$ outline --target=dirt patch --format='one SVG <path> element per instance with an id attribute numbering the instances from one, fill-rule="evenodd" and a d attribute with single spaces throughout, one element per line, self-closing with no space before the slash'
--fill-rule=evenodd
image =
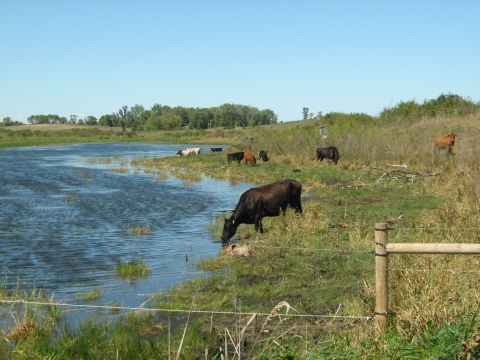
<path id="1" fill-rule="evenodd" d="M 23 125 L 9 126 L 5 128 L 13 131 L 28 130 L 35 131 L 39 130 L 44 131 L 53 130 L 57 131 L 61 130 L 82 129 L 90 129 L 97 128 L 103 131 L 116 131 L 114 132 L 122 131 L 121 127 L 98 126 L 90 125 L 64 124 L 30 124 L 28 125 Z"/>

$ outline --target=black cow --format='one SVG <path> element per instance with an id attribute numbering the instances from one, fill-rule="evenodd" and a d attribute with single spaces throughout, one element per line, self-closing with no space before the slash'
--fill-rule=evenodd
<path id="1" fill-rule="evenodd" d="M 330 159 L 336 164 L 337 164 L 340 157 L 338 151 L 336 147 L 328 147 L 324 148 L 318 148 L 316 151 L 316 157 L 312 158 L 318 160 L 323 161 L 324 158 Z"/>
<path id="2" fill-rule="evenodd" d="M 244 152 L 234 152 L 236 153 L 228 154 L 227 157 L 228 163 L 232 162 L 233 161 L 237 161 L 237 163 L 240 163 L 241 159 L 242 161 L 244 157 Z"/>
<path id="3" fill-rule="evenodd" d="M 222 148 L 211 148 L 211 151 L 214 152 L 221 152 L 222 150 Z"/>
<path id="4" fill-rule="evenodd" d="M 261 150 L 259 154 L 259 158 L 263 161 L 266 162 L 270 159 L 267 156 L 267 152 L 263 150 Z"/>
<path id="5" fill-rule="evenodd" d="M 255 224 L 255 229 L 263 233 L 262 222 L 262 218 L 277 216 L 282 212 L 283 214 L 289 205 L 298 212 L 302 214 L 301 198 L 302 184 L 292 179 L 287 179 L 282 181 L 269 184 L 256 188 L 249 189 L 241 195 L 239 202 L 229 219 L 225 219 L 223 232 L 221 237 L 222 241 L 226 242 L 236 233 L 237 227 L 241 224 Z"/>

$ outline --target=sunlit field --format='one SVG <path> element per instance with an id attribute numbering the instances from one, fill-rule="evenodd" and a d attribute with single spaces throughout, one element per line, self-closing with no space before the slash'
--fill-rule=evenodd
<path id="1" fill-rule="evenodd" d="M 401 104 L 376 118 L 361 114 L 328 114 L 317 119 L 249 128 L 196 130 L 125 134 L 101 130 L 52 130 L 39 133 L 29 130 L 0 130 L 0 146 L 20 146 L 39 142 L 86 141 L 171 141 L 181 143 L 230 145 L 227 151 L 180 157 L 133 159 L 130 165 L 160 181 L 173 176 L 183 180 L 186 186 L 207 176 L 260 185 L 288 178 L 299 180 L 303 186 L 301 216 L 290 209 L 283 216 L 263 219 L 264 233 L 257 233 L 251 225 L 241 225 L 232 241 L 217 256 L 200 260 L 197 268 L 212 273 L 175 286 L 167 292 L 153 295 L 149 305 L 151 311 L 130 311 L 106 321 L 84 320 L 74 330 L 64 324 L 61 311 L 57 307 L 13 306 L 8 310 L 16 323 L 1 330 L 0 358 L 30 358 L 53 359 L 100 358 L 104 359 L 137 358 L 234 359 L 369 359 L 404 358 L 478 359 L 480 355 L 480 325 L 478 303 L 480 296 L 479 255 L 389 255 L 389 308 L 388 323 L 383 333 L 375 333 L 375 223 L 389 223 L 388 241 L 396 243 L 480 243 L 480 171 L 479 156 L 480 112 L 476 103 L 469 111 L 454 110 L 433 116 L 401 111 Z M 267 150 L 270 160 L 253 166 L 227 161 L 227 153 L 246 150 L 258 155 L 260 150 Z M 48 296 L 37 290 L 9 289 L 4 286 L 0 290 L 0 300 L 44 300 Z M 148 271 L 138 258 L 113 269 L 123 276 L 148 276 Z M 341 156 L 337 166 L 329 160 L 314 160 L 316 148 L 336 146 Z M 457 136 L 451 155 L 444 149 L 434 150 L 433 138 L 454 132 Z M 215 237 L 220 238 L 226 213 L 207 226 Z M 132 225 L 132 233 L 148 237 L 150 228 Z M 323 140 L 319 131 L 321 125 L 326 125 L 327 138 Z M 94 290 L 83 297 L 99 296 Z M 253 142 L 244 142 L 245 137 L 253 138 Z"/>

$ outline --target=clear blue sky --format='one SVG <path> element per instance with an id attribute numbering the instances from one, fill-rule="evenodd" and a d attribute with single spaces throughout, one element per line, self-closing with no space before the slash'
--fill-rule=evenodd
<path id="1" fill-rule="evenodd" d="M 121 106 L 139 104 L 149 109 L 155 104 L 200 108 L 232 103 L 273 110 L 282 122 L 301 119 L 303 106 L 312 112 L 361 112 L 376 116 L 383 108 L 414 99 L 419 103 L 448 92 L 480 101 L 480 0 L 418 1 L 248 0 L 131 1 L 111 0 L 0 0 L 0 121 L 7 116 L 26 123 L 30 115 L 44 114 L 96 116 L 117 112 Z"/>

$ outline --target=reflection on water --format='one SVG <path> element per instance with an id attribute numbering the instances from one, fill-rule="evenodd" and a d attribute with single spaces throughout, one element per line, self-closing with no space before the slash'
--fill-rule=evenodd
<path id="1" fill-rule="evenodd" d="M 182 280 L 198 276 L 195 266 L 196 259 L 217 254 L 221 249 L 220 240 L 212 237 L 206 225 L 213 222 L 220 210 L 233 208 L 247 185 L 232 186 L 229 182 L 214 180 L 207 178 L 188 187 L 175 177 L 156 181 L 153 176 L 140 171 L 112 172 L 113 163 L 90 160 L 96 158 L 114 157 L 128 168 L 131 159 L 142 157 L 154 157 L 172 156 L 184 145 L 156 144 L 106 144 L 102 143 L 8 149 L 0 152 L 0 270 L 3 278 L 1 282 L 14 286 L 18 278 L 31 287 L 34 283 L 50 294 L 54 292 L 56 301 L 76 302 L 77 296 L 98 286 L 101 291 L 101 304 L 115 301 L 127 306 L 137 306 L 146 300 L 140 294 L 151 294 L 165 289 Z M 120 261 L 126 262 L 135 257 L 142 260 L 153 272 L 145 279 L 131 283 L 116 276 L 114 266 Z M 148 226 L 153 231 L 152 235 L 130 235 L 130 228 Z"/>

